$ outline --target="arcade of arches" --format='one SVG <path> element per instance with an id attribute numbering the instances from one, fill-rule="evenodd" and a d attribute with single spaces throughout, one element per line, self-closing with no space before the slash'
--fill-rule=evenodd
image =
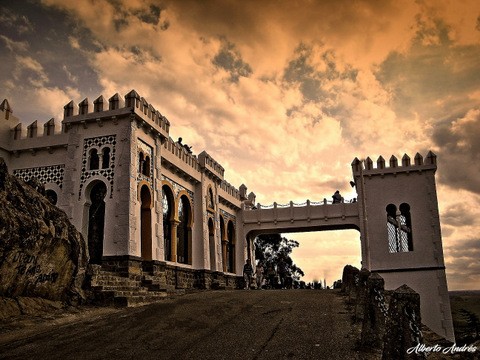
<path id="1" fill-rule="evenodd" d="M 165 260 L 179 263 L 188 264 L 192 264 L 192 237 L 193 215 L 191 203 L 187 195 L 181 192 L 178 197 L 175 197 L 171 186 L 164 184 L 162 188 L 163 230 L 165 255 Z"/>

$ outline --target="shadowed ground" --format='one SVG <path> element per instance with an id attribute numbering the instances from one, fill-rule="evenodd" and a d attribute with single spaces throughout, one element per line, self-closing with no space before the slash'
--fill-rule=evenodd
<path id="1" fill-rule="evenodd" d="M 343 299 L 337 292 L 308 290 L 252 291 L 224 291 L 195 293 L 143 307 L 93 313 L 89 316 L 81 316 L 54 326 L 33 325 L 32 327 L 0 334 L 0 358 L 5 359 L 228 359 L 349 359 L 360 358 L 355 348 L 356 332 L 351 326 L 350 316 L 346 310 Z"/>

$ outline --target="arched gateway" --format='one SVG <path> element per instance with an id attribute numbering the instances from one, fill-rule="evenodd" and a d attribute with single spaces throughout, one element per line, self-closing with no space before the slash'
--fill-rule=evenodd
<path id="1" fill-rule="evenodd" d="M 360 232 L 362 266 L 372 272 L 377 272 L 384 278 L 386 289 L 393 289 L 406 284 L 420 294 L 422 321 L 434 331 L 450 340 L 454 340 L 453 327 L 445 273 L 435 180 L 436 156 L 430 151 L 425 161 L 421 155 L 417 154 L 412 165 L 409 157 L 405 154 L 399 167 L 397 158 L 392 155 L 387 168 L 383 158 L 379 157 L 375 168 L 370 158 L 360 162 L 357 158 L 351 163 L 357 194 L 357 201 L 350 203 L 331 204 L 326 201 L 319 203 L 306 202 L 303 206 L 296 206 L 291 202 L 289 206 L 278 206 L 275 202 L 273 207 L 262 208 L 261 204 L 245 206 L 242 212 L 243 227 L 241 235 L 247 240 L 246 257 L 253 255 L 253 240 L 257 235 L 267 233 L 298 232 L 351 229 L 356 229 Z"/>

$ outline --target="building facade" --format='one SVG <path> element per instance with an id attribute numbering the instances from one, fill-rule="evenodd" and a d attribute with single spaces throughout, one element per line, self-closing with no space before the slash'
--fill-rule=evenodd
<path id="1" fill-rule="evenodd" d="M 182 140 L 174 141 L 169 136 L 170 122 L 142 97 L 133 90 L 123 97 L 116 94 L 106 101 L 102 95 L 91 103 L 86 99 L 76 106 L 71 102 L 64 107 L 64 117 L 60 129 L 56 129 L 54 119 L 48 120 L 41 130 L 35 121 L 25 129 L 13 113 L 7 100 L 1 104 L 2 119 L 1 123 L 0 154 L 13 174 L 26 181 L 34 177 L 45 184 L 46 196 L 66 213 L 88 243 L 90 262 L 115 270 L 124 269 L 130 273 L 148 266 L 159 265 L 168 267 L 166 283 L 173 287 L 209 287 L 213 277 L 234 287 L 237 275 L 241 275 L 246 255 L 246 245 L 237 239 L 238 213 L 247 199 L 245 185 L 237 189 L 224 180 L 224 168 L 204 151 L 196 156 Z"/>

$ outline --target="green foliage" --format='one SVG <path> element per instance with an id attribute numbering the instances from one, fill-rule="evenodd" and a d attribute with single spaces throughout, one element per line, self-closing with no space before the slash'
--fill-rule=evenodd
<path id="1" fill-rule="evenodd" d="M 467 325 L 467 328 L 470 333 L 474 338 L 474 339 L 478 339 L 480 336 L 479 337 L 480 331 L 480 318 L 475 314 L 474 313 L 464 309 L 460 309 L 460 313 L 465 320 Z"/>
<path id="2" fill-rule="evenodd" d="M 294 248 L 299 247 L 299 243 L 294 240 L 290 240 L 278 234 L 265 234 L 263 235 L 259 235 L 255 240 L 255 258 L 263 263 L 264 267 L 267 268 L 271 265 L 276 268 L 282 258 L 286 264 L 287 274 L 297 281 L 305 274 L 298 266 L 296 266 L 290 256 Z"/>

